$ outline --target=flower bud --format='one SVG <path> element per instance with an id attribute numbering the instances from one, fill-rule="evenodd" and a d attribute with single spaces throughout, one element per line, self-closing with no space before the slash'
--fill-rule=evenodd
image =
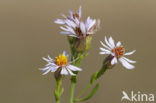
<path id="1" fill-rule="evenodd" d="M 89 50 L 91 45 L 92 36 L 86 36 L 88 37 L 76 38 L 72 37 L 68 37 L 68 38 L 70 45 L 71 49 L 75 52 L 84 52 Z"/>

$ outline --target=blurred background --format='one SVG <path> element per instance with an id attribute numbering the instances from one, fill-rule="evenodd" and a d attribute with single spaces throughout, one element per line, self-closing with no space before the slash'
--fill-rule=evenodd
<path id="1" fill-rule="evenodd" d="M 42 72 L 37 69 L 42 68 L 47 63 L 42 60 L 42 57 L 49 55 L 55 57 L 64 50 L 70 53 L 69 47 L 66 36 L 59 34 L 60 30 L 58 25 L 53 23 L 56 18 L 61 18 L 60 13 L 68 14 L 69 9 L 77 11 L 81 4 L 82 10 L 83 19 L 85 19 L 89 16 L 101 19 L 101 28 L 93 37 L 92 45 L 89 56 L 82 63 L 83 72 L 79 72 L 78 84 L 77 82 L 75 93 L 78 93 L 88 82 L 90 77 L 96 70 L 100 69 L 103 60 L 106 56 L 99 55 L 99 48 L 101 45 L 98 40 L 104 40 L 104 36 L 112 36 L 116 41 L 121 40 L 126 49 L 126 51 L 137 50 L 135 54 L 128 57 L 131 59 L 137 61 L 135 70 L 127 70 L 119 64 L 107 72 L 97 81 L 101 83 L 100 88 L 94 97 L 86 102 L 84 103 L 121 103 L 122 91 L 123 90 L 129 93 L 133 90 L 135 92 L 147 93 L 152 93 L 156 95 L 156 83 L 154 78 L 156 78 L 156 70 L 155 66 L 156 62 L 156 46 L 155 48 L 156 40 L 156 0 L 0 0 L 0 103 L 55 103 L 53 92 L 56 86 L 55 80 L 52 72 L 42 77 Z M 63 85 L 65 89 L 64 94 L 62 97 L 62 103 L 68 103 L 70 82 L 69 83 L 70 76 L 66 76 L 63 81 Z"/>

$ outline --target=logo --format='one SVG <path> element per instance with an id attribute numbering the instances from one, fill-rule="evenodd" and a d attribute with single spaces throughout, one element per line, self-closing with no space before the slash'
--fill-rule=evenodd
<path id="1" fill-rule="evenodd" d="M 154 94 L 150 93 L 152 94 L 141 93 L 140 91 L 136 92 L 132 91 L 130 92 L 132 93 L 128 94 L 124 91 L 122 91 L 123 97 L 122 95 L 121 101 L 126 101 L 124 100 L 135 102 L 139 101 L 138 102 L 148 101 L 146 102 L 153 102 L 154 100 Z"/>

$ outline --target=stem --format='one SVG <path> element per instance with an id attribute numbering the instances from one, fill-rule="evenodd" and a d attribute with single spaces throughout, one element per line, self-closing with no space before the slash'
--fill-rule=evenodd
<path id="1" fill-rule="evenodd" d="M 57 82 L 57 86 L 55 91 L 55 95 L 56 103 L 60 103 L 60 96 L 61 96 L 60 92 L 61 80 L 62 79 L 57 79 L 56 82 Z"/>
<path id="2" fill-rule="evenodd" d="M 71 81 L 70 94 L 70 103 L 74 103 L 73 102 L 74 95 L 75 83 Z"/>
<path id="3" fill-rule="evenodd" d="M 73 71 L 74 75 L 75 73 L 76 75 L 71 77 L 71 81 L 70 92 L 70 96 L 69 103 L 73 103 L 74 101 L 74 93 L 75 85 L 77 81 L 77 77 L 78 71 Z M 73 60 L 77 58 L 79 59 L 74 62 L 73 61 L 73 65 L 74 65 L 78 67 L 80 67 L 80 64 L 82 60 L 83 59 L 79 57 L 77 52 L 75 55 L 73 52 L 72 58 Z"/>

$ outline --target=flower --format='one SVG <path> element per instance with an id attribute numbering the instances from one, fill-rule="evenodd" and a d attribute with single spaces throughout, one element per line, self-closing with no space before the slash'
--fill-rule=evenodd
<path id="1" fill-rule="evenodd" d="M 69 16 L 66 16 L 62 14 L 62 17 L 65 19 L 56 19 L 54 22 L 54 23 L 64 25 L 59 27 L 64 31 L 59 32 L 62 34 L 65 34 L 69 36 L 72 36 L 78 38 L 83 38 L 87 36 L 91 35 L 95 33 L 99 27 L 100 23 L 100 20 L 92 19 L 89 17 L 87 19 L 84 23 L 81 19 L 82 14 L 81 7 L 81 5 L 78 12 L 79 13 L 72 13 L 74 12 L 70 10 L 69 12 Z"/>
<path id="2" fill-rule="evenodd" d="M 118 59 L 124 67 L 128 69 L 132 69 L 135 67 L 131 64 L 129 63 L 136 63 L 136 61 L 131 60 L 123 56 L 125 56 L 130 55 L 134 53 L 136 50 L 130 51 L 132 52 L 125 53 L 125 50 L 123 46 L 122 46 L 120 41 L 118 41 L 116 45 L 115 45 L 114 41 L 112 37 L 108 38 L 110 39 L 108 41 L 106 37 L 105 38 L 106 46 L 101 40 L 100 42 L 104 48 L 100 48 L 101 51 L 100 54 L 108 54 L 114 57 L 111 59 L 111 65 L 117 64 L 118 63 Z"/>
<path id="3" fill-rule="evenodd" d="M 48 73 L 49 72 L 55 72 L 59 71 L 59 74 L 64 75 L 68 75 L 69 74 L 73 76 L 76 75 L 71 71 L 79 71 L 83 70 L 79 68 L 70 64 L 73 62 L 69 61 L 68 60 L 68 54 L 67 56 L 65 51 L 57 57 L 54 58 L 56 59 L 52 59 L 49 55 L 48 58 L 44 58 L 43 56 L 43 61 L 44 59 L 47 63 L 48 62 L 48 64 L 46 64 L 44 68 L 40 69 L 44 72 L 43 75 L 44 75 Z"/>

